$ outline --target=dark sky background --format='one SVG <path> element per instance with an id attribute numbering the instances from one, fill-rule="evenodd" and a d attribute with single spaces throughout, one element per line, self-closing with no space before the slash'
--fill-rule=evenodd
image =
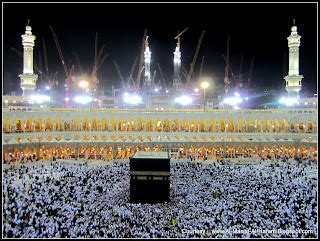
<path id="1" fill-rule="evenodd" d="M 78 72 L 77 63 L 72 52 L 76 52 L 84 69 L 91 70 L 93 66 L 95 33 L 99 34 L 98 49 L 104 44 L 109 55 L 98 72 L 101 88 L 108 89 L 111 85 L 120 86 L 119 78 L 113 63 L 113 59 L 117 61 L 125 78 L 129 75 L 132 63 L 139 54 L 144 28 L 148 29 L 149 41 L 152 57 L 151 71 L 156 70 L 156 63 L 160 63 L 166 78 L 172 81 L 173 67 L 173 53 L 176 43 L 174 39 L 178 31 L 188 27 L 188 31 L 183 34 L 181 38 L 182 64 L 189 68 L 195 50 L 202 31 L 206 31 L 200 50 L 194 72 L 199 72 L 201 57 L 205 56 L 203 73 L 213 77 L 215 85 L 223 85 L 224 67 L 224 61 L 221 55 L 226 53 L 227 36 L 230 35 L 230 64 L 234 73 L 238 75 L 241 55 L 244 55 L 243 67 L 244 81 L 246 81 L 250 66 L 251 57 L 255 59 L 254 63 L 252 84 L 258 87 L 271 88 L 284 91 L 284 66 L 286 76 L 288 69 L 288 52 L 287 39 L 294 18 L 298 27 L 298 33 L 302 36 L 300 50 L 300 74 L 304 75 L 302 95 L 313 95 L 317 88 L 317 3 L 311 4 L 292 3 L 280 4 L 249 4 L 239 3 L 217 4 L 213 3 L 209 4 L 127 4 L 93 4 L 77 3 L 71 4 L 3 3 L 3 62 L 4 72 L 12 73 L 12 82 L 4 80 L 4 93 L 17 89 L 20 83 L 18 76 L 22 71 L 22 60 L 11 48 L 15 48 L 22 52 L 21 34 L 25 32 L 26 19 L 30 18 L 33 34 L 37 36 L 34 54 L 37 60 L 39 51 L 42 51 L 42 38 L 46 41 L 49 66 L 49 72 L 59 71 L 58 75 L 62 85 L 65 77 L 62 65 L 49 26 L 52 25 L 59 39 L 66 60 L 70 58 L 76 66 L 76 73 Z M 43 79 L 38 83 L 44 83 Z"/>

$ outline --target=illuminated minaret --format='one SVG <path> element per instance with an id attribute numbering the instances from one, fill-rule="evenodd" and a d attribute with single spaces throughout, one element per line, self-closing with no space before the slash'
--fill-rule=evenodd
<path id="1" fill-rule="evenodd" d="M 151 85 L 151 77 L 150 68 L 151 56 L 151 52 L 149 48 L 148 39 L 148 35 L 146 38 L 145 48 L 144 57 L 145 66 L 145 70 L 144 85 L 149 86 Z"/>
<path id="2" fill-rule="evenodd" d="M 177 45 L 175 49 L 173 63 L 174 61 L 174 74 L 173 85 L 175 89 L 178 89 L 181 85 L 181 75 L 180 77 L 181 71 L 181 60 L 180 43 L 180 39 L 178 36 Z"/>
<path id="3" fill-rule="evenodd" d="M 299 97 L 299 92 L 301 89 L 301 81 L 303 77 L 302 75 L 299 75 L 299 52 L 300 40 L 301 36 L 298 35 L 297 30 L 297 26 L 295 26 L 295 20 L 293 21 L 293 25 L 291 28 L 291 35 L 287 38 L 288 40 L 289 54 L 289 70 L 288 75 L 284 77 L 284 78 L 286 82 L 286 89 L 288 93 L 288 97 Z"/>
<path id="4" fill-rule="evenodd" d="M 29 19 L 26 28 L 25 34 L 21 36 L 22 38 L 22 43 L 24 51 L 23 54 L 23 74 L 20 74 L 19 76 L 21 80 L 21 85 L 20 85 L 23 91 L 23 96 L 29 96 L 33 92 L 36 87 L 36 82 L 38 78 L 38 74 L 34 74 L 33 67 L 33 52 L 34 42 L 36 38 L 36 36 L 32 35 L 31 29 L 32 29 L 30 25 L 29 24 Z"/>

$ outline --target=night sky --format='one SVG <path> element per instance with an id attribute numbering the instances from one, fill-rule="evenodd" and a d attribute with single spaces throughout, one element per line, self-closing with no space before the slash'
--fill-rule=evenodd
<path id="1" fill-rule="evenodd" d="M 226 54 L 227 36 L 230 35 L 230 62 L 233 73 L 238 75 L 241 55 L 244 55 L 243 68 L 244 83 L 246 82 L 252 56 L 255 60 L 254 63 L 252 84 L 258 87 L 271 88 L 284 91 L 284 83 L 283 76 L 287 74 L 288 68 L 288 53 L 287 38 L 294 18 L 298 29 L 298 33 L 302 36 L 300 50 L 300 73 L 305 77 L 302 81 L 302 95 L 313 95 L 317 89 L 317 4 L 300 4 L 295 3 L 279 4 L 213 4 L 127 4 L 91 4 L 77 3 L 71 4 L 3 3 L 3 64 L 4 72 L 12 73 L 12 83 L 3 80 L 4 94 L 17 89 L 20 83 L 18 76 L 22 71 L 22 60 L 11 48 L 15 48 L 22 52 L 21 34 L 24 33 L 28 18 L 30 19 L 33 33 L 37 37 L 34 55 L 37 61 L 39 53 L 42 49 L 42 38 L 46 41 L 49 66 L 49 72 L 59 71 L 59 80 L 65 80 L 64 72 L 49 26 L 52 25 L 59 39 L 66 60 L 70 59 L 76 66 L 76 73 L 79 72 L 73 52 L 77 53 L 83 68 L 91 72 L 94 55 L 95 32 L 99 33 L 98 49 L 104 44 L 109 55 L 97 73 L 102 88 L 107 89 L 112 85 L 120 87 L 119 77 L 113 63 L 113 59 L 117 61 L 125 78 L 129 75 L 132 63 L 136 57 L 140 55 L 140 49 L 144 28 L 148 29 L 149 42 L 152 53 L 151 71 L 158 70 L 155 63 L 160 63 L 166 78 L 172 81 L 173 67 L 173 54 L 176 44 L 175 37 L 178 31 L 188 27 L 188 31 L 181 36 L 182 63 L 188 70 L 202 30 L 206 31 L 203 40 L 194 72 L 199 72 L 201 58 L 205 55 L 203 71 L 205 75 L 212 76 L 216 85 L 223 85 L 224 67 L 224 62 L 222 54 Z"/>

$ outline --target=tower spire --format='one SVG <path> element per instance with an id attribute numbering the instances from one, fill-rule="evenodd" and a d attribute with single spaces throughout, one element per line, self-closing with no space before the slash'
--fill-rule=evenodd
<path id="1" fill-rule="evenodd" d="M 289 68 L 288 75 L 284 77 L 285 81 L 285 87 L 288 93 L 288 97 L 292 97 L 295 98 L 299 97 L 299 93 L 302 87 L 301 82 L 303 76 L 299 74 L 299 52 L 300 40 L 301 36 L 299 35 L 298 34 L 297 30 L 297 26 L 295 26 L 295 18 L 293 21 L 294 26 L 291 27 L 291 35 L 287 38 L 288 40 L 289 54 Z"/>
<path id="2" fill-rule="evenodd" d="M 149 48 L 148 37 L 150 36 L 146 36 L 145 43 L 145 50 L 144 54 L 145 70 L 144 85 L 149 86 L 151 85 L 151 77 L 150 68 L 151 56 L 151 52 Z"/>
<path id="3" fill-rule="evenodd" d="M 28 24 L 25 29 L 25 34 L 21 35 L 22 39 L 23 50 L 23 73 L 19 75 L 19 76 L 21 80 L 21 85 L 20 85 L 23 91 L 23 96 L 27 96 L 31 94 L 33 94 L 32 93 L 36 87 L 36 82 L 38 78 L 38 75 L 34 74 L 33 65 L 33 49 L 35 45 L 34 42 L 36 38 L 36 36 L 32 34 L 32 29 L 30 25 L 29 27 L 30 21 L 28 18 Z"/>

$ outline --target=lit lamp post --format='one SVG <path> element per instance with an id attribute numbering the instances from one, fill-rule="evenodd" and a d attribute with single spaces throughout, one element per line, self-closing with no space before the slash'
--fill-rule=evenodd
<path id="1" fill-rule="evenodd" d="M 83 93 L 85 93 L 85 89 L 89 86 L 89 83 L 87 81 L 83 80 L 81 82 L 80 80 L 79 86 L 83 89 Z"/>
<path id="2" fill-rule="evenodd" d="M 202 82 L 201 83 L 201 88 L 203 88 L 204 93 L 203 97 L 204 103 L 204 113 L 205 111 L 205 90 L 209 87 L 209 83 L 205 81 L 204 81 Z"/>

